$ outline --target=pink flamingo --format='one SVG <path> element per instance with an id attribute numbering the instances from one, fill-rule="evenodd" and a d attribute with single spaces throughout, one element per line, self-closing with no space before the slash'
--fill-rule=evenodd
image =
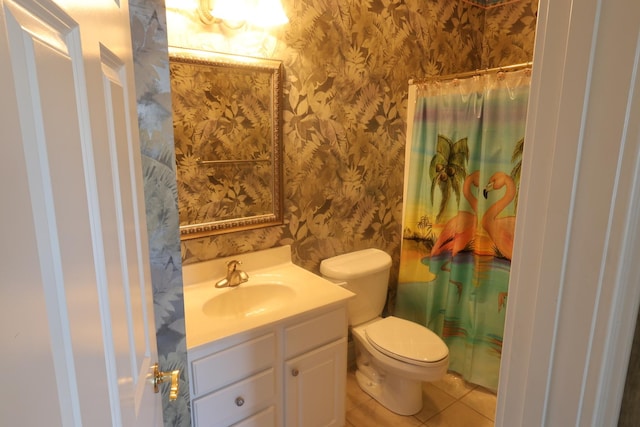
<path id="1" fill-rule="evenodd" d="M 488 198 L 488 193 L 506 186 L 506 191 L 502 198 L 497 201 L 487 209 L 482 219 L 482 224 L 485 229 L 493 241 L 498 251 L 506 258 L 511 260 L 513 247 L 513 241 L 516 217 L 512 216 L 496 218 L 504 208 L 509 205 L 514 198 L 516 193 L 516 187 L 511 177 L 503 172 L 496 172 L 491 177 L 483 192 L 485 199 Z"/>
<path id="2" fill-rule="evenodd" d="M 463 184 L 463 194 L 474 212 L 461 211 L 446 223 L 443 229 L 431 250 L 431 257 L 446 251 L 451 251 L 452 256 L 465 249 L 474 238 L 477 225 L 477 199 L 471 192 L 471 185 L 479 187 L 479 171 L 475 171 L 467 176 Z"/>

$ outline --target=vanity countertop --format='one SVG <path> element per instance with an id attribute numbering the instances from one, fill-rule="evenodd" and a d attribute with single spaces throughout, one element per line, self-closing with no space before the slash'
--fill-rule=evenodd
<path id="1" fill-rule="evenodd" d="M 191 349 L 227 337 L 300 315 L 315 309 L 341 303 L 354 295 L 342 287 L 292 263 L 290 246 L 284 246 L 271 249 L 207 261 L 183 267 L 185 316 L 186 326 L 187 348 Z M 249 281 L 233 288 L 216 288 L 215 283 L 226 275 L 226 263 L 231 260 L 238 260 L 243 263 L 238 267 L 249 274 Z M 272 292 L 281 296 L 270 295 L 270 290 L 283 292 Z"/>

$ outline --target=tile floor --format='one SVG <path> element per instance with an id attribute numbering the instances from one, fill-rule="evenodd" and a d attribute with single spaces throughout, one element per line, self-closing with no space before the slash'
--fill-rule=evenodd
<path id="1" fill-rule="evenodd" d="M 480 387 L 467 383 L 459 377 L 453 374 L 449 374 L 443 379 L 436 382 L 423 384 L 423 396 L 424 402 L 423 409 L 418 414 L 411 416 L 401 416 L 391 412 L 378 403 L 362 390 L 357 384 L 354 371 L 349 369 L 347 379 L 346 427 L 411 427 L 415 426 L 430 427 L 493 427 L 494 421 L 496 395 Z"/>

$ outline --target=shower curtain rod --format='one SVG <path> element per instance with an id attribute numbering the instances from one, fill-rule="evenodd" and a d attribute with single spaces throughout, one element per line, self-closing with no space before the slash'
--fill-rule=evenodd
<path id="1" fill-rule="evenodd" d="M 528 62 L 499 67 L 483 69 L 479 69 L 474 71 L 457 73 L 445 75 L 434 75 L 418 79 L 410 79 L 408 84 L 420 84 L 437 81 L 451 80 L 482 75 L 493 73 L 512 71 L 528 68 L 532 66 L 533 62 Z"/>

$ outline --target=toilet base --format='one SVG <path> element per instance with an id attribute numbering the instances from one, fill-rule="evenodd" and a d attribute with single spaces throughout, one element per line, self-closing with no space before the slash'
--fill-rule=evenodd
<path id="1" fill-rule="evenodd" d="M 431 363 L 427 365 L 417 365 L 391 358 L 376 349 L 367 342 L 366 329 L 368 323 L 351 329 L 355 344 L 356 362 L 356 378 L 359 385 L 364 391 L 389 410 L 400 415 L 413 415 L 419 412 L 423 407 L 422 394 L 422 383 L 426 381 L 435 381 L 440 379 L 446 374 L 449 363 L 448 356 L 440 361 Z"/>
<path id="2" fill-rule="evenodd" d="M 422 382 L 392 375 L 382 376 L 377 374 L 376 371 L 363 366 L 363 369 L 358 368 L 355 373 L 358 385 L 369 395 L 389 410 L 400 415 L 413 415 L 421 411 L 423 405 L 422 396 Z"/>

